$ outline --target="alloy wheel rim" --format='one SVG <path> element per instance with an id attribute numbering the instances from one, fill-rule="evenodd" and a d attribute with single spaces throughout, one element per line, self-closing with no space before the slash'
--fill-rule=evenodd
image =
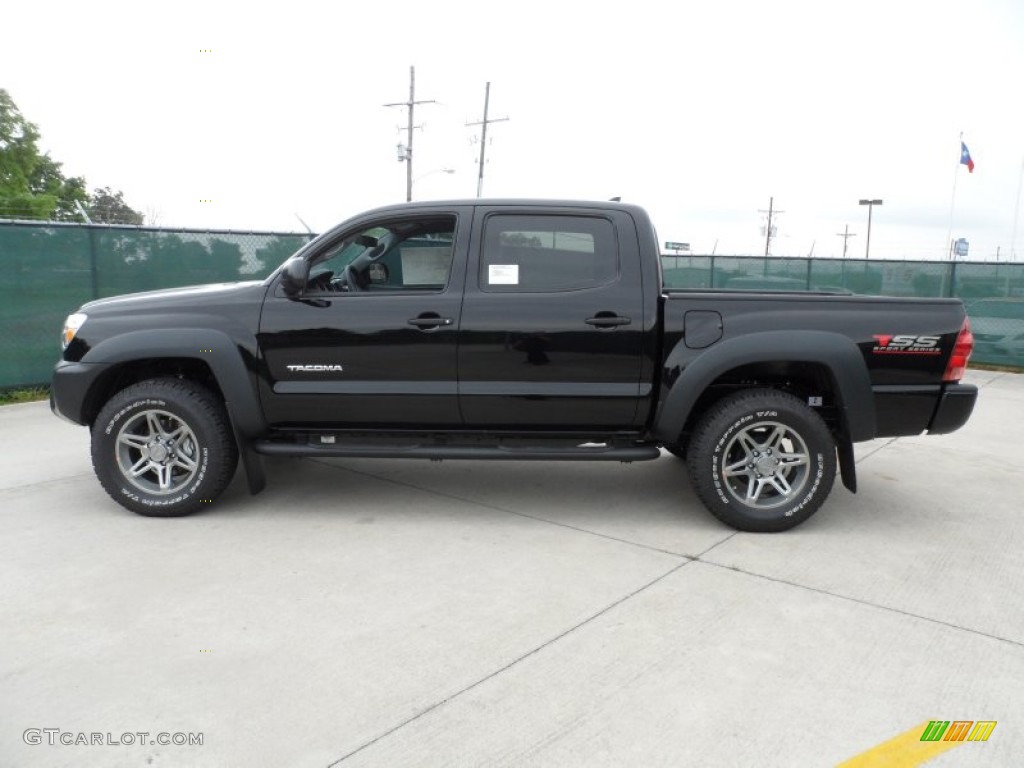
<path id="1" fill-rule="evenodd" d="M 723 484 L 733 498 L 747 506 L 762 510 L 770 510 L 787 504 L 799 496 L 807 484 L 810 474 L 809 452 L 803 437 L 789 426 L 776 421 L 761 421 L 745 427 L 734 435 L 728 443 L 722 455 L 721 474 Z"/>
<path id="2" fill-rule="evenodd" d="M 126 421 L 118 432 L 115 447 L 118 468 L 127 481 L 140 490 L 153 495 L 168 495 L 176 493 L 192 482 L 198 471 L 198 441 L 188 424 L 168 411 L 152 409 L 139 412 Z"/>

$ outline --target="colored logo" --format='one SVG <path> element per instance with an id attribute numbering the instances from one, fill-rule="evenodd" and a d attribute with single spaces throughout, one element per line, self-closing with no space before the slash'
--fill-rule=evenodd
<path id="1" fill-rule="evenodd" d="M 954 742 L 971 741 L 987 741 L 996 726 L 997 721 L 945 721 L 931 720 L 925 727 L 919 741 L 933 742 L 940 741 Z"/>
<path id="2" fill-rule="evenodd" d="M 877 354 L 898 354 L 937 355 L 942 353 L 939 345 L 941 336 L 909 335 L 873 335 L 876 343 L 872 351 Z"/>

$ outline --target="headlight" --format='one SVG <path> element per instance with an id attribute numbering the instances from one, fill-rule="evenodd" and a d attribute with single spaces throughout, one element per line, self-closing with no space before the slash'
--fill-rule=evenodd
<path id="1" fill-rule="evenodd" d="M 65 322 L 61 338 L 62 345 L 62 349 L 66 349 L 87 319 L 87 315 L 82 313 L 75 313 L 68 316 Z"/>

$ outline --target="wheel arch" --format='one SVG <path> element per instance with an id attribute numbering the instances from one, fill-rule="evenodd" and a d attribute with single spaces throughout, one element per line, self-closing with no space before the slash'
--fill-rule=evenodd
<path id="1" fill-rule="evenodd" d="M 657 415 L 653 432 L 656 439 L 666 443 L 684 443 L 688 432 L 703 413 L 722 397 L 742 388 L 768 387 L 806 396 L 813 394 L 810 388 L 823 387 L 835 400 L 834 412 L 827 415 L 826 420 L 840 441 L 853 442 L 871 439 L 875 433 L 875 409 L 870 377 L 859 348 L 848 338 L 836 333 L 816 331 L 766 331 L 729 339 L 703 351 L 687 363 L 685 358 L 694 352 L 681 346 L 671 353 L 666 362 L 665 380 L 671 382 Z"/>
<path id="2" fill-rule="evenodd" d="M 150 378 L 168 376 L 198 381 L 210 389 L 224 404 L 233 427 L 240 437 L 253 437 L 264 432 L 265 424 L 252 378 L 243 356 L 247 354 L 223 332 L 191 329 L 159 329 L 127 332 L 101 342 L 87 352 L 81 362 L 103 364 L 104 372 L 93 383 L 85 397 L 83 411 L 86 423 L 91 424 L 107 399 L 125 386 Z"/>

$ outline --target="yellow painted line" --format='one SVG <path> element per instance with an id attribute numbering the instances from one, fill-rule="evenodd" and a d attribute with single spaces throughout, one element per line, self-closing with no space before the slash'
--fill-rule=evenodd
<path id="1" fill-rule="evenodd" d="M 850 759 L 839 764 L 836 768 L 913 768 L 922 764 L 947 751 L 963 744 L 961 741 L 922 742 L 920 739 L 930 721 L 924 721 L 905 732 Z"/>

